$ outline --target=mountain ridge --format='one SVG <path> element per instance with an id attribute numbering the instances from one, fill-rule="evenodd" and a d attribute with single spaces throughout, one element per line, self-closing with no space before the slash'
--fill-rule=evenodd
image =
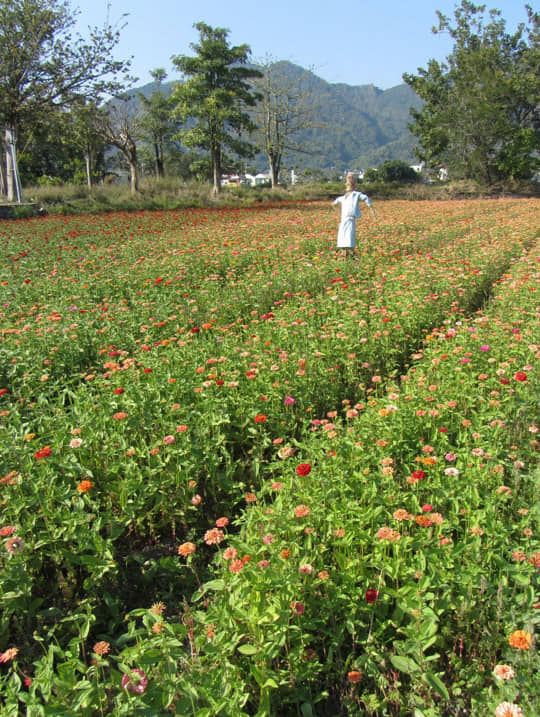
<path id="1" fill-rule="evenodd" d="M 319 77 L 313 72 L 288 61 L 279 61 L 274 64 L 287 79 L 297 82 L 302 92 L 308 92 L 317 99 L 317 125 L 295 133 L 295 142 L 306 147 L 306 153 L 284 156 L 283 168 L 297 168 L 313 170 L 343 170 L 376 166 L 387 160 L 400 160 L 410 163 L 414 161 L 414 149 L 417 140 L 406 127 L 411 120 L 409 111 L 412 106 L 417 109 L 422 106 L 422 102 L 410 87 L 404 83 L 383 91 L 373 84 L 351 85 L 344 83 L 331 83 Z M 139 92 L 148 98 L 157 87 L 156 83 L 151 82 L 129 91 L 134 98 Z M 267 163 L 264 154 L 259 153 L 252 164 L 259 170 L 265 168 Z M 161 83 L 161 89 L 167 97 L 179 79 Z"/>

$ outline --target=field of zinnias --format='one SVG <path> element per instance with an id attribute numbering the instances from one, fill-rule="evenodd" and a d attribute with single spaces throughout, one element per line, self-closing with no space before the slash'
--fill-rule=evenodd
<path id="1" fill-rule="evenodd" d="M 334 253 L 337 216 L 324 204 L 40 218 L 0 224 L 0 502 L 0 701 L 3 715 L 194 715 L 198 717 L 379 715 L 532 717 L 540 713 L 540 669 L 535 634 L 539 618 L 538 455 L 538 301 L 540 201 L 380 202 L 378 223 L 366 215 L 358 225 L 359 250 L 354 261 Z"/>

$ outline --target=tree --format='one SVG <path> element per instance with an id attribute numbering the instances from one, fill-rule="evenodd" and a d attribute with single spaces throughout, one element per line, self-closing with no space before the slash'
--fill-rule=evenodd
<path id="1" fill-rule="evenodd" d="M 407 163 L 400 160 L 386 160 L 378 169 L 377 178 L 386 183 L 394 182 L 401 183 L 417 183 L 420 179 L 419 174 L 410 166 Z"/>
<path id="2" fill-rule="evenodd" d="M 141 93 L 137 94 L 143 110 L 141 126 L 143 133 L 151 144 L 153 149 L 156 178 L 163 178 L 165 174 L 165 163 L 164 159 L 165 143 L 175 134 L 171 116 L 171 106 L 161 87 L 163 81 L 166 77 L 166 71 L 162 68 L 158 68 L 149 72 L 157 86 L 148 98 Z"/>
<path id="3" fill-rule="evenodd" d="M 89 40 L 71 34 L 78 14 L 70 8 L 68 0 L 0 0 L 0 126 L 4 128 L 5 141 L 8 148 L 6 163 L 8 200 L 14 199 L 17 176 L 15 149 L 16 136 L 26 127 L 47 121 L 48 114 L 59 106 L 65 107 L 73 103 L 82 95 L 96 97 L 102 93 L 116 91 L 122 85 L 116 78 L 128 69 L 130 62 L 113 60 L 112 53 L 119 39 L 119 30 L 112 27 L 107 20 L 102 29 L 91 29 Z"/>
<path id="4" fill-rule="evenodd" d="M 289 64 L 276 62 L 269 58 L 261 65 L 262 77 L 253 80 L 253 85 L 260 96 L 260 100 L 255 109 L 254 116 L 258 128 L 257 133 L 259 147 L 268 157 L 272 188 L 277 185 L 280 170 L 284 153 L 295 153 L 308 151 L 298 141 L 296 136 L 300 131 L 314 127 L 317 108 L 309 83 L 309 72 L 304 72 L 300 77 L 292 75 Z"/>
<path id="5" fill-rule="evenodd" d="M 210 153 L 215 196 L 220 192 L 222 168 L 230 161 L 224 151 L 229 150 L 238 157 L 253 157 L 253 146 L 243 139 L 243 132 L 251 132 L 256 128 L 246 108 L 255 106 L 257 98 L 249 83 L 252 78 L 260 76 L 259 71 L 246 65 L 251 51 L 247 44 L 231 47 L 227 39 L 229 30 L 221 28 L 213 28 L 202 22 L 193 25 L 199 33 L 199 44 L 190 44 L 197 56 L 176 56 L 172 58 L 173 63 L 186 79 L 183 83 L 176 83 L 172 96 L 176 116 L 183 121 L 190 119 L 195 120 L 195 125 L 180 132 L 181 141 L 188 147 L 205 150 Z"/>
<path id="6" fill-rule="evenodd" d="M 527 5 L 528 25 L 521 24 L 514 34 L 507 33 L 499 11 L 490 10 L 488 23 L 484 23 L 485 7 L 463 0 L 456 10 L 454 24 L 439 12 L 439 25 L 433 32 L 447 32 L 455 40 L 454 49 L 445 64 L 430 60 L 427 70 L 420 68 L 417 76 L 405 74 L 403 79 L 425 103 L 421 110 L 410 110 L 414 121 L 409 127 L 421 142 L 416 155 L 431 167 L 441 163 L 451 168 L 456 176 L 471 178 L 489 184 L 513 178 L 530 178 L 539 165 L 538 152 L 540 145 L 540 77 L 538 71 L 540 60 L 539 42 L 540 16 Z"/>
<path id="7" fill-rule="evenodd" d="M 82 99 L 73 106 L 70 113 L 71 124 L 69 130 L 69 140 L 83 156 L 87 186 L 89 190 L 92 188 L 98 161 L 103 157 L 104 143 L 97 121 L 99 115 L 98 108 L 95 102 Z"/>
<path id="8" fill-rule="evenodd" d="M 130 173 L 130 187 L 132 195 L 139 191 L 139 175 L 137 149 L 137 142 L 141 131 L 142 115 L 137 112 L 130 96 L 126 96 L 109 103 L 106 107 L 101 109 L 97 118 L 96 126 L 104 142 L 119 149 L 128 164 Z"/>

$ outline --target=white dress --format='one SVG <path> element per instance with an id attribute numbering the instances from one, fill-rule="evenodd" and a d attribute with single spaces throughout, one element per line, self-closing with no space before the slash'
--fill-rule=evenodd
<path id="1" fill-rule="evenodd" d="M 337 244 L 337 248 L 354 248 L 356 243 L 355 230 L 355 220 L 361 217 L 359 202 L 364 201 L 369 208 L 372 205 L 369 197 L 361 192 L 353 191 L 337 198 L 333 203 L 335 205 L 341 204 L 341 219 L 338 231 Z"/>

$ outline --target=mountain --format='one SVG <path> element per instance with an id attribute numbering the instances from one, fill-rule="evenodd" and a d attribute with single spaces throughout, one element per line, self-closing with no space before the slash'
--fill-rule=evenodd
<path id="1" fill-rule="evenodd" d="M 284 159 L 283 166 L 295 166 L 301 169 L 341 170 L 376 166 L 389 159 L 413 162 L 416 140 L 406 126 L 411 120 L 409 113 L 410 107 L 421 108 L 422 102 L 408 85 L 402 84 L 387 90 L 382 90 L 371 84 L 353 86 L 341 83 L 329 83 L 308 70 L 289 62 L 278 62 L 280 74 L 297 83 L 302 92 L 312 97 L 316 108 L 316 125 L 295 135 L 296 142 L 306 148 L 306 153 L 293 155 Z M 135 96 L 138 91 L 147 97 L 157 88 L 153 82 L 131 91 Z M 266 158 L 261 153 L 254 162 L 257 170 L 267 168 Z M 174 82 L 163 83 L 161 87 L 166 95 L 171 93 Z"/>

